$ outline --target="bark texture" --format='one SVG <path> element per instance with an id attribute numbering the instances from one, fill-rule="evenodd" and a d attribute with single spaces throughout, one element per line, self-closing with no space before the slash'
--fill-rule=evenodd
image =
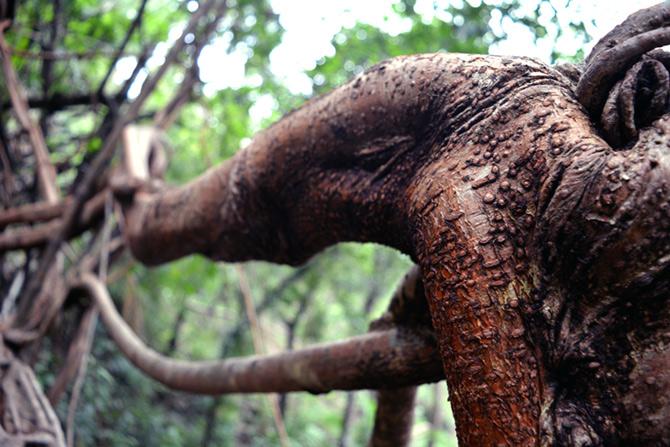
<path id="1" fill-rule="evenodd" d="M 606 38 L 583 68 L 557 69 L 526 58 L 440 54 L 401 57 L 376 65 L 333 93 L 314 99 L 262 133 L 232 159 L 185 186 L 162 192 L 124 195 L 127 240 L 136 257 L 153 265 L 195 252 L 230 262 L 256 258 L 298 265 L 323 248 L 340 241 L 376 241 L 404 251 L 420 265 L 433 324 L 445 370 L 460 443 L 467 446 L 494 445 L 670 445 L 670 309 L 667 290 L 670 277 L 670 135 L 667 56 L 660 52 L 645 53 L 668 40 L 669 6 L 663 4 L 636 15 Z M 619 59 L 604 69 L 603 53 Z"/>

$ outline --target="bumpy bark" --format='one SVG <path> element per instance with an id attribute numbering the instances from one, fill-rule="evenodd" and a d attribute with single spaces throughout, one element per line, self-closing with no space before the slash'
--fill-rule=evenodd
<path id="1" fill-rule="evenodd" d="M 312 101 L 256 137 L 247 149 L 190 184 L 170 191 L 126 197 L 126 235 L 136 257 L 152 265 L 196 252 L 224 260 L 262 259 L 298 264 L 327 245 L 346 240 L 381 242 L 408 253 L 420 264 L 449 388 L 460 442 L 464 445 L 670 445 L 670 350 L 670 311 L 666 293 L 670 270 L 670 117 L 660 115 L 668 109 L 663 57 L 654 58 L 663 66 L 637 67 L 631 57 L 621 67 L 619 118 L 609 117 L 617 143 L 614 148 L 601 138 L 598 119 L 607 93 L 595 92 L 592 99 L 580 97 L 596 120 L 595 125 L 576 97 L 577 84 L 563 72 L 526 58 L 436 54 L 398 58 L 375 66 L 335 92 Z M 636 106 L 630 95 L 661 104 L 643 120 L 625 120 Z M 595 65 L 588 63 L 579 88 L 597 88 Z M 665 27 L 667 5 L 653 12 Z M 632 45 L 626 34 L 634 27 L 623 27 L 623 43 Z M 650 84 L 662 93 L 649 93 Z M 646 42 L 637 50 L 648 51 Z"/>

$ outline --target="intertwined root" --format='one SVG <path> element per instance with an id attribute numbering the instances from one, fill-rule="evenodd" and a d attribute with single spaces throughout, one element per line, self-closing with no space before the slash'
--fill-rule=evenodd
<path id="1" fill-rule="evenodd" d="M 59 447 L 65 447 L 65 439 L 58 419 L 51 405 L 42 390 L 31 368 L 16 357 L 1 342 L 0 347 L 0 403 L 4 409 L 2 424 L 0 428 L 0 445 L 9 446 L 40 445 Z"/>
<path id="2" fill-rule="evenodd" d="M 670 88 L 670 54 L 656 48 L 670 44 L 670 4 L 665 2 L 632 15 L 600 40 L 586 60 L 584 69 L 577 86 L 576 93 L 580 101 L 590 113 L 592 118 L 601 125 L 601 130 L 605 139 L 615 148 L 624 147 L 637 138 L 639 129 L 648 125 L 667 111 Z"/>
<path id="3" fill-rule="evenodd" d="M 608 142 L 616 148 L 623 147 L 628 143 L 637 139 L 639 129 L 648 126 L 667 111 L 668 105 L 668 95 L 670 91 L 670 75 L 668 71 L 670 60 L 670 54 L 659 50 L 644 55 L 643 59 L 633 65 L 626 73 L 623 79 L 617 82 L 610 92 L 600 117 L 602 129 Z"/>

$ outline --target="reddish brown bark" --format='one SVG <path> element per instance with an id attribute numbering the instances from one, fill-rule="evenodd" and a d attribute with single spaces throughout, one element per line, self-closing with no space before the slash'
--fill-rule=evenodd
<path id="1" fill-rule="evenodd" d="M 183 187 L 154 194 L 125 195 L 126 237 L 136 257 L 151 265 L 196 252 L 221 260 L 261 259 L 298 264 L 329 244 L 347 240 L 382 242 L 410 254 L 420 265 L 449 388 L 460 442 L 464 445 L 670 445 L 670 399 L 670 356 L 666 334 L 670 333 L 670 305 L 666 291 L 670 278 L 670 118 L 667 114 L 669 83 L 667 54 L 642 54 L 666 41 L 670 7 L 666 3 L 633 17 L 596 50 L 622 59 L 608 66 L 598 54 L 589 60 L 577 84 L 573 70 L 558 70 L 529 59 L 438 54 L 400 58 L 375 66 L 338 90 L 310 102 L 259 135 L 234 158 Z M 612 145 L 603 141 L 592 119 Z"/>
<path id="2" fill-rule="evenodd" d="M 453 130 L 488 112 L 472 102 L 472 93 L 480 81 L 493 86 L 481 91 L 482 102 L 490 107 L 516 93 L 520 102 L 529 94 L 567 96 L 568 90 L 559 74 L 531 61 L 438 54 L 398 59 L 374 68 L 338 91 L 314 101 L 266 131 L 235 158 L 188 186 L 147 198 L 127 210 L 127 235 L 135 254 L 146 262 L 162 262 L 195 250 L 226 260 L 254 257 L 286 262 L 300 262 L 321 248 L 338 240 L 372 240 L 393 245 L 411 254 L 418 253 L 428 279 L 434 318 L 445 362 L 455 361 L 460 366 L 448 369 L 459 426 L 469 426 L 464 443 L 495 443 L 513 439 L 518 445 L 536 441 L 541 399 L 537 373 L 526 366 L 538 362 L 523 336 L 523 325 L 518 310 L 489 306 L 488 315 L 469 310 L 477 297 L 450 288 L 447 254 L 433 253 L 428 245 L 441 241 L 443 226 L 467 213 L 480 222 L 488 218 L 470 197 L 470 209 L 462 209 L 467 203 L 448 204 L 449 180 L 465 185 L 463 190 L 472 190 L 468 182 L 461 179 L 453 166 L 471 169 L 472 146 L 459 143 L 458 153 L 444 145 L 456 137 Z M 483 270 L 472 277 L 480 277 L 485 299 L 495 295 Z M 460 301 L 447 308 L 445 289 L 462 295 Z M 449 315 L 465 316 L 468 326 L 448 325 Z M 463 244 L 479 245 L 479 239 L 463 232 Z M 454 346 L 470 354 L 451 355 Z M 462 138 L 474 135 L 468 127 Z M 308 175 L 294 176 L 297 169 Z M 432 229 L 426 221 L 441 226 Z M 487 172 L 498 179 L 502 174 Z M 489 226 L 479 229 L 487 234 Z"/>
<path id="3" fill-rule="evenodd" d="M 528 299 L 533 283 L 526 251 L 535 216 L 535 196 L 542 179 L 528 174 L 522 161 L 526 151 L 533 149 L 542 155 L 541 164 L 550 150 L 551 135 L 540 135 L 538 129 L 550 129 L 556 119 L 565 122 L 567 115 L 554 112 L 571 106 L 575 112 L 580 108 L 569 96 L 565 80 L 556 72 L 529 61 L 474 57 L 460 63 L 460 76 L 454 76 L 448 96 L 458 113 L 448 114 L 449 127 L 454 129 L 437 150 L 436 158 L 441 161 L 427 165 L 410 194 L 417 230 L 416 243 L 443 360 L 451 368 L 445 369 L 460 441 L 465 445 L 535 445 L 539 439 L 538 426 L 544 391 L 542 383 L 544 372 L 541 355 L 529 341 L 520 307 Z M 481 75 L 483 88 L 474 90 L 472 82 Z M 468 103 L 479 107 L 457 107 Z"/>

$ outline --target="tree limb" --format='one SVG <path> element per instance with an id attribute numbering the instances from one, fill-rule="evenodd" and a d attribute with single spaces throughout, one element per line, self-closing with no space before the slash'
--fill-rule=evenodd
<path id="1" fill-rule="evenodd" d="M 236 261 L 259 259 L 294 264 L 302 263 L 313 254 L 336 242 L 347 240 L 381 242 L 411 254 L 411 239 L 403 211 L 391 203 L 411 180 L 411 173 L 403 177 L 384 174 L 401 166 L 409 173 L 421 157 L 408 155 L 423 148 L 416 143 L 419 134 L 426 131 L 427 115 L 438 112 L 443 106 L 436 93 L 449 85 L 450 73 L 464 56 L 438 54 L 394 59 L 374 67 L 344 86 L 329 94 L 311 101 L 254 138 L 250 145 L 226 162 L 185 186 L 125 202 L 126 234 L 135 257 L 148 264 L 156 264 L 197 252 L 219 260 Z"/>
<path id="2" fill-rule="evenodd" d="M 74 106 L 93 106 L 100 104 L 107 106 L 125 99 L 125 95 L 117 94 L 112 96 L 103 94 L 87 93 L 68 95 L 64 95 L 59 93 L 55 93 L 49 96 L 30 98 L 27 99 L 27 104 L 29 108 L 33 108 L 42 109 L 49 112 L 53 112 Z M 9 107 L 11 102 L 7 102 L 2 105 L 3 109 Z"/>
<path id="3" fill-rule="evenodd" d="M 4 37 L 4 29 L 0 25 L 0 56 L 2 60 L 2 68 L 15 115 L 20 123 L 28 133 L 35 157 L 38 185 L 43 198 L 49 203 L 55 203 L 59 201 L 60 192 L 56 182 L 56 172 L 49 159 L 48 150 L 40 127 L 34 122 L 29 113 L 25 90 L 18 79 L 11 62 L 11 53 Z"/>
<path id="4" fill-rule="evenodd" d="M 135 16 L 128 29 L 121 44 L 116 50 L 108 69 L 97 90 L 97 96 L 103 96 L 106 83 L 109 79 L 120 57 L 123 53 L 132 36 L 136 29 L 140 26 L 145 8 L 148 0 L 141 0 L 140 5 Z"/>
<path id="5" fill-rule="evenodd" d="M 97 320 L 98 312 L 95 307 L 89 307 L 85 312 L 79 324 L 77 332 L 69 346 L 67 355 L 63 363 L 63 367 L 58 374 L 47 394 L 50 403 L 55 406 L 65 392 L 68 385 L 77 375 L 86 356 L 90 348 L 91 344 L 90 338 Z"/>
<path id="6" fill-rule="evenodd" d="M 12 208 L 0 210 L 0 228 L 4 228 L 8 225 L 16 223 L 33 223 L 52 219 L 60 216 L 64 207 L 64 203 L 60 202 L 54 204 L 46 202 L 38 202 Z"/>
<path id="7" fill-rule="evenodd" d="M 57 233 L 62 230 L 63 219 L 56 219 L 40 225 L 15 228 L 0 233 L 0 253 L 18 249 L 25 249 L 43 246 Z M 0 211 L 0 220 L 16 222 L 19 218 L 24 221 L 38 221 L 53 216 L 61 216 L 69 201 L 52 205 L 44 204 L 38 204 L 17 208 L 4 213 Z M 78 235 L 88 229 L 102 218 L 105 201 L 105 192 L 103 191 L 89 200 L 85 205 L 80 217 L 75 226 L 70 232 L 71 237 Z"/>
<path id="8" fill-rule="evenodd" d="M 276 392 L 307 391 L 314 393 L 322 393 L 334 390 L 371 389 L 412 385 L 437 381 L 444 376 L 432 337 L 424 331 L 399 329 L 376 332 L 334 343 L 325 344 L 281 354 L 215 361 L 193 362 L 169 359 L 145 346 L 131 330 L 116 311 L 105 287 L 95 276 L 86 273 L 73 285 L 82 289 L 95 301 L 110 336 L 128 359 L 147 375 L 173 389 L 204 394 Z"/>
<path id="9" fill-rule="evenodd" d="M 87 317 L 85 328 L 86 332 L 82 334 L 82 352 L 79 358 L 77 371 L 68 407 L 66 422 L 66 441 L 68 447 L 74 447 L 75 425 L 75 421 L 76 410 L 82 391 L 87 369 L 88 362 L 88 358 L 91 348 L 98 319 L 98 309 L 92 306 L 87 312 Z"/>
<path id="10" fill-rule="evenodd" d="M 29 300 L 36 296 L 42 286 L 45 277 L 62 244 L 68 237 L 74 227 L 85 202 L 93 192 L 96 183 L 99 177 L 107 167 L 115 152 L 118 140 L 127 124 L 132 121 L 141 109 L 149 95 L 155 88 L 170 66 L 177 60 L 178 56 L 185 45 L 185 36 L 194 32 L 201 19 L 216 5 L 216 16 L 210 20 L 219 21 L 224 11 L 225 1 L 209 0 L 194 13 L 180 36 L 167 53 L 165 60 L 156 73 L 148 78 L 143 85 L 138 97 L 129 105 L 122 118 L 118 119 L 107 136 L 99 152 L 87 170 L 85 176 L 75 189 L 72 203 L 64 212 L 60 229 L 51 239 L 43 254 L 39 265 L 29 282 L 24 294 L 25 298 Z"/>
<path id="11" fill-rule="evenodd" d="M 0 356 L 3 366 L 0 372 L 0 390 L 3 396 L 3 408 L 4 412 L 0 429 L 0 444 L 12 446 L 37 445 L 47 445 L 57 447 L 65 447 L 65 439 L 57 415 L 44 395 L 31 367 L 12 355 L 8 348 L 2 344 Z"/>

